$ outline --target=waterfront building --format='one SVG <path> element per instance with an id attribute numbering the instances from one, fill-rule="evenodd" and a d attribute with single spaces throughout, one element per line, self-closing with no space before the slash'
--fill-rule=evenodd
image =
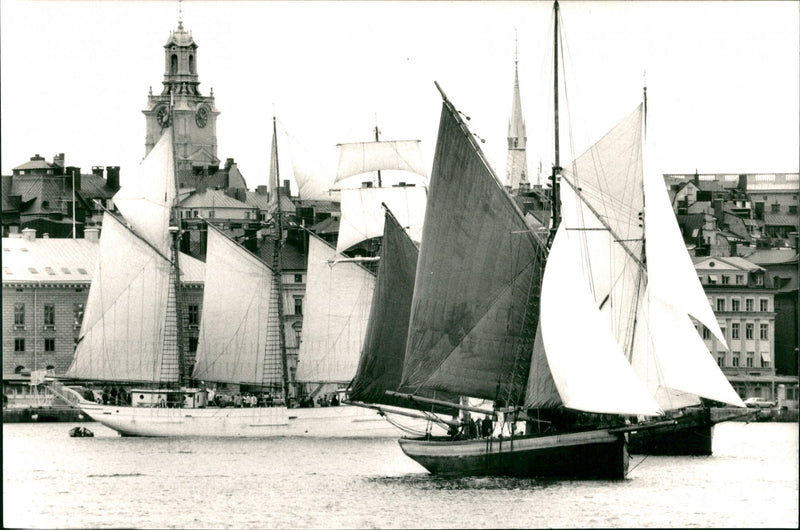
<path id="1" fill-rule="evenodd" d="M 725 336 L 729 349 L 725 349 L 704 326 L 700 331 L 707 347 L 734 388 L 743 399 L 749 397 L 775 398 L 775 359 L 774 344 L 775 322 L 774 290 L 764 268 L 739 257 L 695 257 L 695 268 Z"/>
<path id="2" fill-rule="evenodd" d="M 2 176 L 2 234 L 4 238 L 13 233 L 19 233 L 26 228 L 33 228 L 39 233 L 55 238 L 70 237 L 82 237 L 85 227 L 99 226 L 103 211 L 97 204 L 109 206 L 111 198 L 119 188 L 120 168 L 116 166 L 92 166 L 92 174 L 82 174 L 80 168 L 65 165 L 65 153 L 58 153 L 50 163 L 37 153 L 26 162 L 12 169 L 12 175 Z"/>

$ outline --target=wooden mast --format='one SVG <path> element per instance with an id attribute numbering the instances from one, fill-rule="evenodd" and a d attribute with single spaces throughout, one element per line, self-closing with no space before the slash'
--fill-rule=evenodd
<path id="1" fill-rule="evenodd" d="M 558 22 L 559 14 L 559 7 L 558 0 L 555 0 L 554 5 L 554 116 L 554 132 L 555 130 L 554 143 L 555 150 L 554 157 L 554 163 L 551 176 L 551 227 L 548 248 L 552 243 L 557 229 L 560 222 L 560 208 L 559 187 L 558 177 L 561 171 L 560 163 L 559 142 L 559 100 L 558 96 L 559 92 L 558 79 L 558 48 L 559 26 Z"/>
<path id="2" fill-rule="evenodd" d="M 289 404 L 290 392 L 290 385 L 288 371 L 288 364 L 284 331 L 284 317 L 281 263 L 281 248 L 283 243 L 282 228 L 282 216 L 281 207 L 279 162 L 278 157 L 276 119 L 273 115 L 273 141 L 275 142 L 274 157 L 275 176 L 274 189 L 276 196 L 275 225 L 276 229 L 276 239 L 273 248 L 273 287 L 277 295 L 278 328 L 284 399 L 287 405 Z"/>

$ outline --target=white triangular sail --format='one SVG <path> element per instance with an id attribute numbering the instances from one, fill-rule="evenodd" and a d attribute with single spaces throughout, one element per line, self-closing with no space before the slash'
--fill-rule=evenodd
<path id="1" fill-rule="evenodd" d="M 618 414 L 659 415 L 662 411 L 633 371 L 598 309 L 588 286 L 588 281 L 581 265 L 579 235 L 569 230 L 569 222 L 566 218 L 559 228 L 550 251 L 545 269 L 542 288 L 541 329 L 548 364 L 562 401 L 566 407 L 589 412 Z"/>
<path id="2" fill-rule="evenodd" d="M 419 140 L 406 140 L 404 141 L 381 141 L 350 143 L 340 144 L 340 156 L 335 181 L 339 182 L 350 177 L 373 171 L 386 170 L 406 171 L 423 178 L 413 178 L 421 183 L 427 184 L 428 178 L 423 159 Z"/>
<path id="3" fill-rule="evenodd" d="M 745 406 L 718 366 L 697 332 L 691 320 L 684 310 L 666 303 L 652 294 L 648 287 L 641 313 L 645 317 L 652 341 L 651 349 L 655 352 L 662 381 L 665 388 L 695 394 L 702 397 L 737 406 Z M 678 403 L 672 402 L 674 409 Z"/>
<path id="4" fill-rule="evenodd" d="M 97 263 L 87 301 L 86 310 L 74 361 L 65 375 L 81 379 L 146 382 L 170 382 L 178 380 L 176 336 L 176 317 L 173 303 L 168 308 L 168 299 L 174 296 L 174 283 L 170 278 L 171 263 L 149 244 L 133 233 L 109 213 L 105 213 Z"/>
<path id="5" fill-rule="evenodd" d="M 296 379 L 302 382 L 348 382 L 355 376 L 362 346 L 367 327 L 375 283 L 375 276 L 356 262 L 332 262 L 345 258 L 325 242 L 312 234 L 309 240 L 306 292 L 304 303 L 303 334 L 298 356 Z"/>
<path id="6" fill-rule="evenodd" d="M 176 186 L 172 139 L 172 127 L 165 129 L 160 139 L 139 166 L 137 171 L 113 197 L 113 201 L 127 222 L 132 228 L 165 255 L 169 255 L 169 251 L 172 241 L 168 230 L 171 210 L 175 206 Z"/>
<path id="7" fill-rule="evenodd" d="M 727 350 L 727 343 L 709 303 L 683 241 L 677 221 L 669 201 L 663 180 L 653 175 L 644 179 L 644 192 L 646 203 L 645 241 L 648 265 L 648 282 L 651 296 L 658 298 L 662 302 L 680 309 L 703 323 Z"/>
<path id="8" fill-rule="evenodd" d="M 419 186 L 404 186 L 400 187 L 341 189 L 341 216 L 336 250 L 341 253 L 356 244 L 370 238 L 383 236 L 384 212 L 382 204 L 386 205 L 415 242 L 420 242 L 427 201 L 427 188 Z"/>
<path id="9" fill-rule="evenodd" d="M 279 382 L 279 374 L 265 373 L 265 366 L 279 366 L 280 346 L 270 332 L 271 319 L 277 317 L 277 310 L 271 311 L 275 301 L 273 294 L 273 271 L 248 251 L 209 225 L 203 309 L 193 378 L 202 380 L 231 383 L 264 384 Z"/>

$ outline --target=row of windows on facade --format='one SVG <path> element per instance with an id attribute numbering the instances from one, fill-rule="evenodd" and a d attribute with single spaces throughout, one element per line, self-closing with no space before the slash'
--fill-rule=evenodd
<path id="1" fill-rule="evenodd" d="M 746 368 L 757 368 L 755 354 L 755 352 L 747 352 L 745 361 L 746 361 Z M 731 367 L 740 367 L 741 352 L 733 352 L 731 358 Z M 720 352 L 717 356 L 717 364 L 722 368 L 726 367 L 726 356 L 724 352 Z M 760 365 L 761 368 L 770 368 L 770 362 L 762 357 Z"/>
<path id="2" fill-rule="evenodd" d="M 45 330 L 55 330 L 55 304 L 43 304 L 43 324 Z M 26 312 L 25 303 L 15 303 L 14 308 L 14 329 L 24 329 L 26 322 Z M 74 329 L 79 329 L 83 320 L 84 310 L 84 303 L 73 303 L 73 323 Z"/>
<path id="3" fill-rule="evenodd" d="M 741 299 L 737 298 L 731 298 L 730 311 L 733 312 L 737 312 L 741 311 Z M 716 298 L 716 312 L 722 312 L 726 311 L 726 298 L 718 297 L 720 298 Z M 759 312 L 769 312 L 769 299 L 761 298 L 759 301 Z M 745 312 L 754 312 L 754 305 L 755 301 L 752 297 L 745 299 Z"/>
<path id="4" fill-rule="evenodd" d="M 769 323 L 759 323 L 759 340 L 769 340 Z M 741 327 L 740 323 L 731 323 L 731 339 L 741 339 Z M 754 339 L 754 323 L 745 323 L 745 339 Z M 710 339 L 711 335 L 708 329 L 704 327 L 702 333 L 703 339 Z M 723 334 L 726 335 L 726 327 L 721 325 L 720 328 Z"/>
<path id="5" fill-rule="evenodd" d="M 200 218 L 200 210 L 181 210 L 181 218 Z M 265 218 L 263 216 L 259 216 L 257 212 L 247 210 L 243 212 L 244 214 L 243 219 L 247 220 L 254 219 L 252 220 L 259 219 L 263 220 Z M 204 215 L 205 218 L 210 219 L 215 218 L 216 210 L 208 210 Z"/>
<path id="6" fill-rule="evenodd" d="M 719 283 L 719 278 L 721 278 L 721 285 L 731 285 L 731 275 L 725 275 L 709 274 L 707 277 L 707 285 L 715 285 Z M 737 274 L 733 277 L 735 281 L 734 285 L 738 285 L 745 286 L 744 278 L 744 274 Z M 753 275 L 753 281 L 756 286 L 764 286 L 764 277 L 761 275 Z M 702 284 L 705 276 L 699 275 L 699 278 Z"/>

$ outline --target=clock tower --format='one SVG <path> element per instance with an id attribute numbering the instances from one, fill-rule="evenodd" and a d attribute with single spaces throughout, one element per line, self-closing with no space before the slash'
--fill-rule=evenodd
<path id="1" fill-rule="evenodd" d="M 190 185 L 194 180 L 192 175 L 207 172 L 209 168 L 218 168 L 216 129 L 216 119 L 219 113 L 214 105 L 213 88 L 210 96 L 204 96 L 200 93 L 197 69 L 198 59 L 197 46 L 190 32 L 185 31 L 180 18 L 177 30 L 172 31 L 164 47 L 165 53 L 165 72 L 161 94 L 154 95 L 151 88 L 148 97 L 147 107 L 142 111 L 146 119 L 145 155 L 149 153 L 160 138 L 163 128 L 173 121 L 176 163 L 180 182 Z M 170 105 L 172 105 L 172 114 L 170 117 Z"/>

